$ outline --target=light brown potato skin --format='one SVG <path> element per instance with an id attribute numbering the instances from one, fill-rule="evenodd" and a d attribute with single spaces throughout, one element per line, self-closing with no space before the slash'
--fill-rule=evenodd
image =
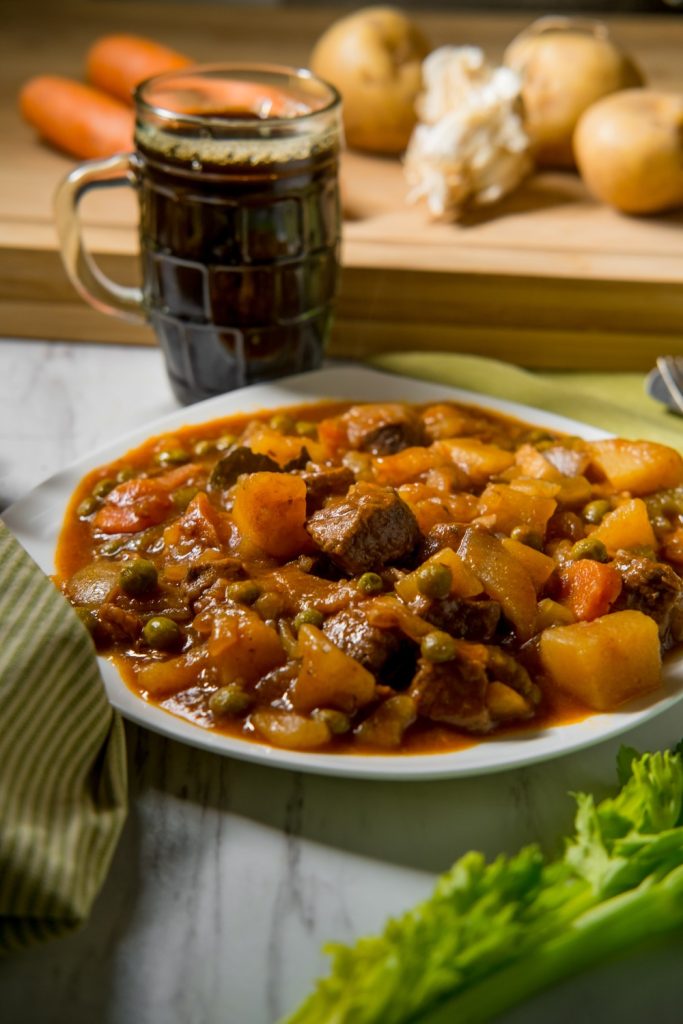
<path id="1" fill-rule="evenodd" d="M 430 50 L 430 45 L 415 23 L 401 12 L 387 7 L 372 7 L 360 10 L 334 23 L 318 41 L 311 55 L 311 68 L 320 77 L 332 83 L 342 95 L 344 128 L 348 145 L 353 148 L 387 154 L 398 154 L 405 149 L 416 121 L 414 104 L 421 87 L 421 63 Z"/>
<path id="2" fill-rule="evenodd" d="M 519 73 L 522 79 L 522 96 L 525 112 L 525 126 L 533 142 L 535 162 L 542 167 L 573 167 L 575 161 L 572 145 L 572 136 L 579 118 L 590 106 L 603 97 L 619 90 L 640 86 L 644 81 L 642 73 L 630 57 L 623 53 L 611 40 L 575 30 L 550 31 L 513 40 L 504 55 L 504 63 Z"/>
<path id="3" fill-rule="evenodd" d="M 642 89 L 624 91 L 601 100 L 584 113 L 578 123 L 574 137 L 574 149 L 578 168 L 588 189 L 595 197 L 625 213 L 638 214 L 655 213 L 683 205 L 683 96 Z"/>

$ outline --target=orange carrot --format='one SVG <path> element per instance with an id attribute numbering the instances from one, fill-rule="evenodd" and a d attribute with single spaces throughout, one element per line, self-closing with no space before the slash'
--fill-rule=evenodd
<path id="1" fill-rule="evenodd" d="M 613 566 L 588 559 L 582 559 L 572 563 L 561 572 L 562 603 L 569 606 L 578 621 L 589 621 L 607 614 L 611 605 L 620 594 L 622 587 L 621 577 Z"/>
<path id="2" fill-rule="evenodd" d="M 101 37 L 89 49 L 86 59 L 86 77 L 92 84 L 124 102 L 133 103 L 133 91 L 138 84 L 148 78 L 161 73 L 186 68 L 193 63 L 189 58 L 152 40 L 132 35 L 118 34 Z"/>
<path id="3" fill-rule="evenodd" d="M 192 462 L 172 469 L 158 476 L 150 478 L 134 478 L 118 485 L 106 496 L 103 504 L 94 517 L 95 524 L 103 533 L 134 532 L 161 523 L 166 519 L 173 504 L 171 493 L 184 484 L 199 472 L 201 467 Z M 199 506 L 207 519 L 206 504 Z M 209 502 L 204 494 L 204 502 Z M 191 504 L 185 515 L 190 512 Z M 201 498 L 201 493 L 195 500 Z"/>
<path id="4" fill-rule="evenodd" d="M 117 152 L 130 150 L 133 142 L 134 113 L 123 104 L 101 91 L 65 77 L 45 75 L 30 79 L 22 88 L 19 99 L 20 111 L 25 120 L 32 125 L 43 138 L 58 148 L 78 158 L 96 158 L 110 156 Z"/>
<path id="5" fill-rule="evenodd" d="M 167 518 L 174 504 L 168 490 L 154 478 L 137 478 L 125 482 L 116 487 L 107 495 L 105 502 L 95 515 L 94 522 L 97 529 L 106 534 L 136 532 L 161 523 Z"/>

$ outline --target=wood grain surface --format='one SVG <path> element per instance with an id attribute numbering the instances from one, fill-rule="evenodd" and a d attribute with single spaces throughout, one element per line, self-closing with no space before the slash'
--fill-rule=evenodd
<path id="1" fill-rule="evenodd" d="M 659 352 L 683 352 L 683 212 L 654 218 L 626 218 L 590 200 L 575 174 L 538 174 L 508 200 L 457 225 L 431 223 L 423 207 L 407 207 L 401 163 L 349 152 L 345 155 L 342 176 L 345 213 L 342 279 L 331 353 L 356 358 L 373 352 L 412 348 L 469 351 L 539 367 L 647 369 Z M 62 271 L 52 219 L 52 199 L 57 183 L 74 163 L 38 141 L 16 112 L 16 96 L 21 83 L 32 74 L 44 72 L 81 76 L 86 48 L 100 33 L 129 30 L 152 36 L 204 62 L 235 59 L 305 64 L 313 41 L 337 13 L 332 9 L 270 9 L 91 2 L 29 5 L 12 1 L 4 6 L 4 29 L 0 42 L 0 130 L 5 158 L 0 165 L 0 332 L 5 335 L 153 344 L 152 332 L 97 313 L 78 298 Z M 135 198 L 126 188 L 89 195 L 84 205 L 88 241 L 106 273 L 130 283 L 137 275 Z M 610 19 L 616 37 L 637 56 L 652 85 L 683 91 L 683 18 L 622 17 Z M 433 43 L 477 43 L 495 60 L 528 18 L 511 14 L 421 13 L 416 16 Z"/>

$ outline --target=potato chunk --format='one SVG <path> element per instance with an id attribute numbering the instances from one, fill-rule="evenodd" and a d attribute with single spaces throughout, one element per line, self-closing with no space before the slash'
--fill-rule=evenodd
<path id="1" fill-rule="evenodd" d="M 258 733 L 274 746 L 286 749 L 299 750 L 315 749 L 329 742 L 332 734 L 326 724 L 292 712 L 278 709 L 261 709 L 250 715 L 250 722 Z"/>
<path id="2" fill-rule="evenodd" d="M 474 484 L 478 486 L 486 483 L 491 476 L 499 474 L 514 464 L 514 455 L 510 452 L 491 444 L 487 444 L 476 438 L 458 438 L 458 439 L 438 441 L 432 447 L 434 451 L 445 453 L 456 466 L 465 471 Z"/>
<path id="3" fill-rule="evenodd" d="M 654 532 L 649 520 L 647 509 L 644 501 L 638 497 L 625 502 L 607 514 L 591 536 L 600 540 L 611 555 L 622 549 L 628 549 L 640 547 L 654 547 L 656 543 Z"/>
<path id="4" fill-rule="evenodd" d="M 626 609 L 589 621 L 546 629 L 541 635 L 540 654 L 544 670 L 553 684 L 593 710 L 612 711 L 628 700 L 647 693 L 661 685 L 661 659 L 658 629 L 653 619 L 641 612 Z"/>
<path id="5" fill-rule="evenodd" d="M 557 508 L 557 502 L 551 498 L 531 495 L 502 484 L 493 483 L 487 486 L 481 495 L 479 501 L 479 514 L 484 517 L 492 516 L 495 521 L 495 530 L 508 534 L 519 524 L 525 525 L 544 536 L 548 521 Z"/>
<path id="6" fill-rule="evenodd" d="M 227 606 L 205 616 L 212 624 L 212 631 L 207 643 L 208 655 L 211 663 L 218 668 L 221 685 L 240 680 L 250 684 L 255 682 L 270 670 L 284 663 L 286 656 L 280 638 L 274 629 L 261 620 L 258 614 L 251 609 Z M 201 623 L 195 618 L 195 625 Z"/>
<path id="7" fill-rule="evenodd" d="M 240 479 L 236 486 L 233 510 L 233 518 L 243 538 L 268 554 L 278 558 L 290 558 L 310 548 L 310 540 L 304 528 L 306 517 L 306 484 L 302 478 L 280 473 L 256 472 Z"/>
<path id="8" fill-rule="evenodd" d="M 589 446 L 592 464 L 602 473 L 616 490 L 628 491 L 635 496 L 648 494 L 657 490 L 672 488 L 683 483 L 683 460 L 675 449 L 653 442 L 628 440 L 615 438 L 592 442 Z"/>
<path id="9" fill-rule="evenodd" d="M 537 592 L 541 591 L 556 567 L 555 561 L 544 553 L 511 538 L 503 538 L 501 542 L 506 551 L 521 563 L 530 575 Z"/>
<path id="10" fill-rule="evenodd" d="M 308 712 L 317 707 L 329 707 L 350 713 L 370 702 L 375 694 L 375 680 L 373 675 L 357 661 L 348 655 L 333 643 L 315 626 L 306 623 L 299 632 L 299 645 L 302 661 L 299 673 L 290 691 L 291 702 L 297 712 Z"/>

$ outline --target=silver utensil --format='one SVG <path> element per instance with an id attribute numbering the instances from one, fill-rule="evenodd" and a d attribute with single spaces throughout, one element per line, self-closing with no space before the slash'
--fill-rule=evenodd
<path id="1" fill-rule="evenodd" d="M 683 415 L 683 357 L 679 356 L 665 355 L 658 357 L 655 368 L 651 371 L 646 380 L 646 390 L 652 397 L 666 405 L 673 411 Z"/>

